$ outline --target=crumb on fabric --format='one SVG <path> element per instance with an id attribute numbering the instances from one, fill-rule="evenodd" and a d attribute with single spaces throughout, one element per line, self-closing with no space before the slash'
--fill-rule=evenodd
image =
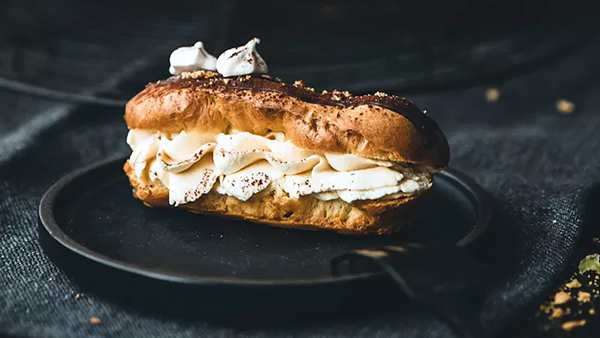
<path id="1" fill-rule="evenodd" d="M 575 109 L 575 105 L 571 102 L 564 99 L 560 99 L 556 104 L 556 107 L 558 111 L 565 114 L 569 114 L 572 113 Z"/>
<path id="2" fill-rule="evenodd" d="M 590 302 L 591 296 L 592 295 L 588 292 L 580 291 L 577 295 L 577 299 L 579 302 L 583 302 L 585 303 Z"/>
<path id="3" fill-rule="evenodd" d="M 563 310 L 559 308 L 556 309 L 555 308 L 550 317 L 554 319 L 561 318 L 564 314 Z"/>
<path id="4" fill-rule="evenodd" d="M 496 88 L 490 88 L 486 90 L 485 95 L 487 101 L 490 102 L 497 102 L 500 97 L 500 91 Z"/>
<path id="5" fill-rule="evenodd" d="M 582 259 L 579 265 L 579 272 L 577 272 L 559 288 L 552 298 L 540 305 L 538 315 L 545 316 L 546 319 L 552 321 L 565 331 L 569 331 L 586 324 L 590 319 L 585 317 L 595 315 L 594 301 L 600 296 L 600 290 L 598 290 L 600 276 L 598 272 L 600 269 L 600 255 L 596 254 L 591 254 Z M 590 289 L 582 289 L 589 284 Z"/>
<path id="6" fill-rule="evenodd" d="M 90 323 L 93 324 L 100 324 L 102 322 L 101 318 L 97 317 L 91 317 L 89 320 Z"/>
<path id="7" fill-rule="evenodd" d="M 79 299 L 83 297 L 83 293 L 77 293 L 75 296 L 76 299 Z"/>
<path id="8" fill-rule="evenodd" d="M 555 294 L 554 303 L 557 304 L 563 304 L 570 300 L 571 298 L 571 297 L 569 293 L 562 291 L 560 291 Z"/>
<path id="9" fill-rule="evenodd" d="M 386 257 L 387 255 L 388 254 L 384 251 L 380 250 L 371 250 L 365 249 L 367 250 L 357 250 L 354 252 L 370 257 L 378 257 L 376 258 L 382 257 Z"/>
<path id="10" fill-rule="evenodd" d="M 543 304 L 540 307 L 540 311 L 545 313 L 548 314 L 550 313 L 551 309 L 551 307 L 547 305 Z"/>
<path id="11" fill-rule="evenodd" d="M 584 319 L 580 320 L 575 320 L 563 323 L 562 325 L 562 329 L 567 331 L 571 330 L 576 327 L 584 326 L 586 324 L 586 320 Z"/>

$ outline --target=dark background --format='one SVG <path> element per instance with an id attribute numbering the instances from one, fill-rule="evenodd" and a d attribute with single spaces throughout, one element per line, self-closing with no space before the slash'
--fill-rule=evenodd
<path id="1" fill-rule="evenodd" d="M 50 1 L 0 1 L 0 42 L 4 47 L 0 56 L 0 74 L 3 78 L 75 93 L 84 84 L 94 84 L 93 80 L 127 62 L 135 76 L 134 82 L 107 89 L 96 95 L 125 100 L 139 89 L 139 84 L 165 76 L 166 55 L 176 47 L 202 40 L 209 52 L 218 56 L 225 49 L 242 44 L 255 35 L 263 40 L 259 50 L 267 60 L 272 73 L 287 81 L 302 78 L 320 89 L 343 88 L 360 92 L 377 89 L 401 92 L 435 89 L 501 81 L 519 73 L 531 71 L 572 52 L 596 30 L 597 14 L 591 2 L 475 1 L 390 1 L 386 0 L 358 1 L 180 1 L 170 2 L 148 1 L 99 1 L 81 2 L 64 0 Z"/>
<path id="2" fill-rule="evenodd" d="M 470 174 L 491 193 L 496 213 L 494 228 L 482 242 L 480 257 L 488 262 L 492 272 L 481 320 L 488 331 L 497 336 L 550 337 L 575 335 L 588 336 L 597 330 L 598 315 L 577 314 L 586 304 L 573 304 L 573 312 L 566 318 L 550 320 L 546 314 L 536 315 L 538 308 L 575 271 L 579 258 L 599 250 L 591 239 L 598 236 L 596 217 L 587 210 L 597 205 L 595 185 L 599 178 L 600 72 L 597 10 L 591 1 L 445 1 L 233 1 L 10 1 L 0 2 L 0 333 L 23 337 L 218 336 L 222 337 L 311 336 L 419 336 L 438 337 L 446 332 L 419 314 L 392 315 L 373 321 L 322 323 L 281 331 L 266 326 L 250 330 L 204 323 L 181 323 L 125 310 L 92 295 L 76 300 L 77 286 L 48 261 L 37 244 L 36 207 L 43 192 L 62 175 L 93 161 L 127 153 L 122 104 L 148 82 L 168 76 L 168 55 L 174 48 L 201 40 L 214 56 L 257 35 L 262 41 L 259 50 L 269 66 L 271 74 L 289 82 L 300 78 L 317 89 L 351 90 L 355 93 L 382 91 L 409 97 L 436 119 L 447 135 L 453 151 L 451 165 Z M 587 325 L 566 333 L 561 327 L 562 322 L 586 317 Z M 575 112 L 565 115 L 555 108 L 560 98 L 575 103 Z M 487 102 L 484 93 L 492 86 L 501 92 L 497 102 Z M 87 321 L 92 316 L 103 317 L 103 324 L 93 326 Z"/>

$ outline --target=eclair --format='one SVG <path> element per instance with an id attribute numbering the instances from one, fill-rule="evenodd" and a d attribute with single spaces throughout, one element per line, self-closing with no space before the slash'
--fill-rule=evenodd
<path id="1" fill-rule="evenodd" d="M 333 231 L 344 234 L 390 234 L 406 228 L 415 222 L 415 212 L 421 196 L 431 189 L 433 175 L 446 167 L 450 156 L 447 140 L 435 121 L 411 102 L 403 98 L 383 93 L 356 96 L 344 91 L 317 92 L 299 80 L 290 85 L 268 75 L 267 65 L 257 51 L 258 39 L 253 39 L 245 45 L 225 51 L 217 58 L 207 53 L 202 43 L 177 49 L 171 55 L 171 77 L 148 85 L 127 103 L 124 117 L 129 130 L 127 142 L 133 151 L 123 167 L 133 188 L 133 195 L 149 207 L 181 208 L 192 212 L 246 220 L 255 223 L 290 228 Z"/>

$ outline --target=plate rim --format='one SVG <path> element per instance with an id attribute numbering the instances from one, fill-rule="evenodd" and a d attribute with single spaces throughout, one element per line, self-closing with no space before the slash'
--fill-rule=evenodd
<path id="1" fill-rule="evenodd" d="M 174 273 L 170 274 L 160 273 L 147 268 L 141 268 L 131 263 L 112 258 L 92 250 L 81 244 L 67 235 L 60 227 L 54 216 L 54 208 L 60 195 L 68 185 L 82 175 L 106 166 L 114 165 L 118 162 L 125 163 L 128 157 L 124 156 L 118 156 L 94 162 L 79 168 L 69 173 L 58 180 L 44 193 L 40 201 L 38 209 L 39 226 L 38 232 L 44 231 L 55 242 L 67 250 L 71 255 L 77 255 L 97 263 L 122 272 L 156 280 L 190 285 L 205 286 L 213 285 L 218 286 L 297 286 L 335 284 L 350 282 L 358 282 L 381 276 L 384 273 L 368 273 L 349 275 L 310 278 L 278 279 L 254 279 L 235 277 L 194 276 Z M 477 220 L 470 232 L 454 245 L 461 247 L 467 247 L 483 234 L 491 222 L 493 211 L 489 197 L 485 191 L 474 179 L 454 168 L 449 167 L 435 175 L 445 175 L 458 184 L 477 212 Z"/>

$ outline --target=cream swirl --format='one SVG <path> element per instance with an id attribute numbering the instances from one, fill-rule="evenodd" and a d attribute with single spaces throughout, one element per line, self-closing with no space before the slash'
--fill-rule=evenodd
<path id="1" fill-rule="evenodd" d="M 285 139 L 283 133 L 272 133 L 266 136 L 259 136 L 245 132 L 211 135 L 184 131 L 175 135 L 166 135 L 140 130 L 130 130 L 127 140 L 133 151 L 129 160 L 138 178 L 146 174 L 151 181 L 160 180 L 169 190 L 169 201 L 174 205 L 192 202 L 213 189 L 220 194 L 229 195 L 244 201 L 271 185 L 276 185 L 293 198 L 310 195 L 322 200 L 340 199 L 350 203 L 356 200 L 368 200 L 412 194 L 427 188 L 431 185 L 431 176 L 427 173 L 419 173 L 407 168 L 399 169 L 390 162 L 377 161 L 348 154 L 321 154 L 301 149 Z"/>
<path id="2" fill-rule="evenodd" d="M 217 59 L 206 51 L 202 42 L 198 41 L 191 47 L 180 47 L 172 52 L 169 59 L 170 63 L 170 67 L 169 70 L 172 75 L 178 75 L 184 72 L 200 70 L 216 70 L 216 63 Z"/>
<path id="3" fill-rule="evenodd" d="M 268 68 L 264 60 L 257 52 L 256 47 L 261 41 L 257 38 L 253 38 L 246 45 L 227 50 L 219 56 L 216 62 L 216 70 L 225 77 L 232 76 L 237 76 L 253 74 L 265 74 L 268 72 Z"/>

